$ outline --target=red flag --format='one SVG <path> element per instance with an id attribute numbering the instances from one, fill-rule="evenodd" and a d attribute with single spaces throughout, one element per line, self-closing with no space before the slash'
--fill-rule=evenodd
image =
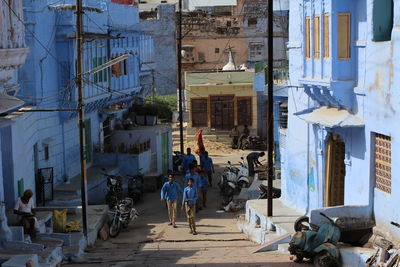
<path id="1" fill-rule="evenodd" d="M 133 0 L 111 0 L 111 2 L 124 5 L 136 5 L 136 2 Z"/>

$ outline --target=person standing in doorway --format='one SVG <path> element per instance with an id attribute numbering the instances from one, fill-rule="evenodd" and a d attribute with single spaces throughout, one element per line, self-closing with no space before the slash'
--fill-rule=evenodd
<path id="1" fill-rule="evenodd" d="M 207 151 L 206 151 L 202 154 L 204 155 L 201 162 L 201 166 L 202 170 L 206 172 L 210 186 L 211 188 L 212 186 L 212 174 L 215 173 L 213 162 L 211 156 L 210 158 Z"/>
<path id="2" fill-rule="evenodd" d="M 169 225 L 171 225 L 175 228 L 177 228 L 176 224 L 177 208 L 178 193 L 183 193 L 182 189 L 179 184 L 174 181 L 174 177 L 171 173 L 168 178 L 168 182 L 164 183 L 164 184 L 161 190 L 161 201 L 166 201 L 167 205 L 168 214 L 170 222 Z"/>
<path id="3" fill-rule="evenodd" d="M 194 155 L 192 154 L 191 153 L 191 148 L 187 148 L 187 153 L 188 154 L 184 155 L 181 166 L 182 170 L 184 174 L 184 175 L 188 172 L 189 168 L 189 167 L 196 159 Z"/>
<path id="4" fill-rule="evenodd" d="M 255 166 L 262 166 L 262 165 L 259 160 L 259 158 L 264 156 L 266 154 L 263 152 L 253 152 L 249 154 L 248 154 L 246 158 L 247 160 L 249 171 L 249 176 L 254 176 L 254 170 Z"/>
<path id="5" fill-rule="evenodd" d="M 194 187 L 194 180 L 190 177 L 188 181 L 188 185 L 184 190 L 183 195 L 182 206 L 182 210 L 186 209 L 185 210 L 190 229 L 190 233 L 197 236 L 195 221 L 196 206 L 198 195 L 197 189 L 195 188 Z"/>

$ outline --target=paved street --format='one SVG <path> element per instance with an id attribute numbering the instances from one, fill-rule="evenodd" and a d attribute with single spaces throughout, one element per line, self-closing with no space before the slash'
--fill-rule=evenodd
<path id="1" fill-rule="evenodd" d="M 140 213 L 139 219 L 122 232 L 117 238 L 104 242 L 100 241 L 86 253 L 82 262 L 70 265 L 78 264 L 82 266 L 171 266 L 176 265 L 201 266 L 297 266 L 290 262 L 288 254 L 282 254 L 277 252 L 252 254 L 251 250 L 258 246 L 258 245 L 247 240 L 245 235 L 238 231 L 235 218 L 239 214 L 229 213 L 215 213 L 220 204 L 220 198 L 216 183 L 218 174 L 225 165 L 226 161 L 238 162 L 243 152 L 228 156 L 214 157 L 214 161 L 218 165 L 213 187 L 209 193 L 208 207 L 198 213 L 196 220 L 199 234 L 195 236 L 188 233 L 189 229 L 183 212 L 179 211 L 177 229 L 168 226 L 168 221 L 165 204 L 160 202 L 159 192 L 147 194 L 143 200 L 137 206 Z"/>

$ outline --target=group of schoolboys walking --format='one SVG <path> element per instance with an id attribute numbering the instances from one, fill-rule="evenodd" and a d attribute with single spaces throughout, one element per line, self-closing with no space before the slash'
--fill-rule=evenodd
<path id="1" fill-rule="evenodd" d="M 195 215 L 197 211 L 206 208 L 207 196 L 207 191 L 212 185 L 212 175 L 214 172 L 214 166 L 211 158 L 206 151 L 200 154 L 200 165 L 198 165 L 197 161 L 190 148 L 187 148 L 187 153 L 183 158 L 181 168 L 184 175 L 183 181 L 184 189 L 182 190 L 181 186 L 174 180 L 174 176 L 172 172 L 169 172 L 168 177 L 168 181 L 165 182 L 161 190 L 161 201 L 166 201 L 167 205 L 168 214 L 170 222 L 169 224 L 176 228 L 177 207 L 179 194 L 182 194 L 182 205 L 181 209 L 185 211 L 189 225 L 191 234 L 197 235 L 195 221 Z"/>

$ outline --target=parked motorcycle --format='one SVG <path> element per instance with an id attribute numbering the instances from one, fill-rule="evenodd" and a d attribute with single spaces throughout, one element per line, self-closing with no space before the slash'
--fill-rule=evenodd
<path id="1" fill-rule="evenodd" d="M 244 138 L 243 138 L 241 142 L 241 147 L 239 147 L 243 150 L 249 149 L 253 149 L 264 150 L 266 147 L 266 141 L 265 139 L 258 136 L 248 136 Z"/>
<path id="2" fill-rule="evenodd" d="M 260 184 L 259 189 L 261 192 L 259 198 L 260 199 L 267 199 L 268 197 L 268 186 L 264 185 L 265 184 Z M 281 189 L 273 187 L 272 190 L 272 197 L 275 198 L 280 198 L 281 196 Z"/>
<path id="3" fill-rule="evenodd" d="M 240 166 L 239 168 L 232 165 L 230 161 L 228 161 L 228 165 L 222 175 L 218 184 L 220 190 L 223 197 L 223 204 L 227 204 L 233 199 L 233 195 L 237 192 L 240 192 L 241 189 L 249 186 L 248 173 L 248 168 L 247 164 L 242 156 L 242 161 L 240 162 Z"/>
<path id="4" fill-rule="evenodd" d="M 135 203 L 140 200 L 143 195 L 144 181 L 144 177 L 142 173 L 141 175 L 141 170 L 143 169 L 139 169 L 139 171 L 137 174 L 133 175 L 127 175 L 128 179 L 128 196 L 133 199 L 133 200 Z"/>
<path id="5" fill-rule="evenodd" d="M 122 177 L 117 175 L 111 175 L 107 174 L 106 169 L 103 168 L 103 174 L 107 179 L 107 187 L 108 189 L 105 197 L 105 201 L 107 205 L 111 208 L 115 206 L 118 202 L 118 201 L 122 199 L 123 192 L 122 183 Z"/>
<path id="6" fill-rule="evenodd" d="M 314 226 L 309 230 L 299 231 L 294 234 L 289 244 L 289 250 L 290 254 L 295 256 L 295 262 L 302 262 L 304 258 L 313 259 L 314 261 L 314 266 L 321 267 L 333 267 L 340 266 L 340 253 L 336 245 L 340 238 L 341 234 L 341 230 L 337 224 L 337 218 L 333 219 L 327 216 L 323 213 L 319 213 L 328 220 L 328 221 L 320 226 Z"/>
<path id="7" fill-rule="evenodd" d="M 239 162 L 240 166 L 239 168 L 231 165 L 233 164 L 229 161 L 228 160 L 228 165 L 225 170 L 224 173 L 227 177 L 228 181 L 232 182 L 233 183 L 237 186 L 237 191 L 239 191 L 243 188 L 247 188 L 250 185 L 248 177 L 248 166 L 243 157 L 241 157 L 241 161 Z"/>
<path id="8" fill-rule="evenodd" d="M 113 208 L 109 213 L 112 217 L 111 222 L 110 220 L 109 233 L 110 237 L 117 237 L 121 229 L 127 227 L 130 222 L 136 219 L 139 215 L 135 208 L 133 206 L 133 199 L 129 198 L 125 198 L 125 199 L 119 201 Z"/>
<path id="9" fill-rule="evenodd" d="M 174 151 L 173 154 L 173 171 L 175 172 L 179 172 L 179 166 L 181 166 L 183 158 L 183 154 L 179 151 Z"/>

